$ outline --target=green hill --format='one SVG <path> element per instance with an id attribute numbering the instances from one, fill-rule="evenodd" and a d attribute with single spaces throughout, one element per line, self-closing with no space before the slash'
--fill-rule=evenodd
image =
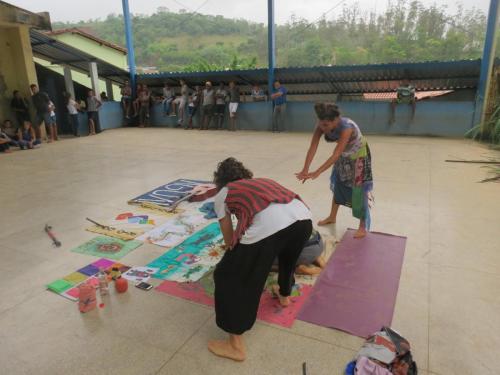
<path id="1" fill-rule="evenodd" d="M 397 0 L 383 14 L 365 13 L 355 5 L 340 10 L 332 19 L 323 19 L 313 25 L 302 18 L 292 17 L 286 24 L 277 26 L 277 66 L 307 66 L 337 64 L 356 64 L 477 58 L 481 57 L 486 21 L 484 13 L 474 8 L 469 10 L 460 9 L 454 14 L 449 14 L 445 7 L 425 6 L 418 1 Z M 151 16 L 137 15 L 133 17 L 133 27 L 137 64 L 141 66 L 154 66 L 163 71 L 193 71 L 219 69 L 263 67 L 267 66 L 267 29 L 264 25 L 244 20 L 183 12 L 173 13 L 163 7 Z M 53 28 L 79 27 L 113 43 L 125 45 L 122 16 L 110 15 L 106 19 L 83 21 L 76 23 L 54 23 Z M 500 39 L 496 53 L 500 54 Z"/>

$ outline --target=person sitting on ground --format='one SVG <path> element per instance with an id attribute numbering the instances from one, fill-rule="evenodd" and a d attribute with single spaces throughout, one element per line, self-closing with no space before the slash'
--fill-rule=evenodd
<path id="1" fill-rule="evenodd" d="M 7 119 L 3 122 L 1 130 L 6 136 L 13 141 L 18 141 L 18 137 L 17 139 L 18 133 L 18 128 L 15 128 L 12 123 L 9 119 Z"/>
<path id="2" fill-rule="evenodd" d="M 207 80 L 204 91 L 203 89 L 202 102 L 203 116 L 202 125 L 199 130 L 208 130 L 214 113 L 215 103 L 215 93 L 212 87 L 212 83 Z"/>
<path id="3" fill-rule="evenodd" d="M 201 95 L 200 87 L 199 86 L 195 86 L 195 90 L 192 94 L 189 99 L 188 110 L 188 126 L 184 129 L 193 129 L 193 118 L 195 115 L 199 106 Z"/>
<path id="4" fill-rule="evenodd" d="M 295 266 L 302 250 L 312 231 L 311 213 L 299 196 L 271 179 L 263 178 L 253 178 L 253 173 L 233 157 L 220 162 L 214 174 L 214 179 L 218 192 L 215 197 L 214 206 L 227 250 L 214 270 L 216 324 L 230 336 L 225 340 L 209 340 L 208 349 L 215 355 L 242 362 L 246 357 L 246 350 L 242 335 L 254 325 L 263 289 L 275 258 L 279 259 L 278 285 L 272 288 L 284 308 L 291 303 L 290 297 L 294 279 Z M 238 221 L 237 228 L 233 230 L 231 215 L 235 215 Z"/>
<path id="5" fill-rule="evenodd" d="M 256 102 L 257 101 L 265 101 L 265 96 L 264 92 L 260 87 L 258 84 L 255 84 L 252 89 L 251 93 L 252 101 Z"/>
<path id="6" fill-rule="evenodd" d="M 9 142 L 8 140 L 1 137 L 0 138 L 0 153 L 11 153 Z"/>
<path id="7" fill-rule="evenodd" d="M 96 135 L 96 130 L 98 126 L 98 111 L 102 104 L 101 100 L 96 96 L 93 90 L 89 90 L 87 100 L 87 110 L 89 129 L 89 135 Z"/>
<path id="8" fill-rule="evenodd" d="M 224 83 L 220 82 L 219 86 L 215 93 L 216 104 L 215 105 L 215 110 L 216 126 L 219 130 L 223 128 L 225 112 L 226 108 L 226 99 L 228 94 L 224 87 Z"/>
<path id="9" fill-rule="evenodd" d="M 3 129 L 0 129 L 0 138 L 7 142 L 8 145 L 14 147 L 19 147 L 19 144 L 16 139 L 18 137 L 14 137 L 14 138 L 8 135 Z M 5 121 L 10 123 L 10 120 L 7 120 Z"/>
<path id="10" fill-rule="evenodd" d="M 57 123 L 56 121 L 55 106 L 52 101 L 50 101 L 49 106 L 49 122 L 47 125 L 49 132 L 49 142 L 58 141 Z"/>
<path id="11" fill-rule="evenodd" d="M 125 82 L 123 86 L 122 86 L 120 90 L 121 94 L 121 103 L 126 120 L 130 118 L 130 114 L 132 95 L 132 89 L 128 80 L 125 80 Z"/>
<path id="12" fill-rule="evenodd" d="M 390 122 L 391 124 L 395 122 L 395 116 L 396 106 L 399 104 L 407 104 L 411 105 L 412 110 L 411 119 L 413 121 L 416 109 L 416 100 L 417 102 L 416 96 L 415 87 L 411 85 L 409 80 L 405 79 L 402 83 L 397 89 L 397 98 L 391 101 L 391 115 Z"/>
<path id="13" fill-rule="evenodd" d="M 17 89 L 13 93 L 13 98 L 11 102 L 11 108 L 14 112 L 16 117 L 18 127 L 22 126 L 25 120 L 30 120 L 29 105 L 27 101 L 21 94 Z"/>
<path id="14" fill-rule="evenodd" d="M 0 152 L 4 152 L 9 153 L 11 152 L 10 148 L 11 146 L 18 147 L 18 142 L 10 137 L 4 130 L 4 129 L 3 125 L 1 130 L 0 128 Z M 10 120 L 5 120 L 3 124 L 8 123 L 10 124 Z"/>
<path id="15" fill-rule="evenodd" d="M 151 100 L 150 94 L 148 89 L 147 91 L 147 86 L 145 89 L 144 85 L 142 90 L 138 98 L 139 102 L 139 127 L 144 128 L 149 123 L 150 111 L 150 98 Z"/>
<path id="16" fill-rule="evenodd" d="M 229 82 L 229 105 L 230 125 L 230 129 L 228 130 L 235 131 L 236 131 L 236 113 L 239 105 L 240 99 L 240 92 L 234 81 Z"/>
<path id="17" fill-rule="evenodd" d="M 18 137 L 19 147 L 23 150 L 28 149 L 32 149 L 36 146 L 40 145 L 41 143 L 40 139 L 37 139 L 35 132 L 30 121 L 25 121 L 22 128 L 18 128 Z"/>
<path id="18" fill-rule="evenodd" d="M 170 111 L 174 97 L 175 99 L 174 90 L 167 84 L 169 83 L 165 83 L 163 90 L 163 100 L 162 102 L 164 114 L 166 116 L 175 116 L 175 114 L 171 114 Z"/>

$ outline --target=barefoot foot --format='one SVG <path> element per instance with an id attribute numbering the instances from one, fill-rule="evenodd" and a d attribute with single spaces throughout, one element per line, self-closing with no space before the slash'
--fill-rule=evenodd
<path id="1" fill-rule="evenodd" d="M 311 266 L 304 265 L 300 265 L 296 267 L 296 271 L 294 271 L 298 274 L 305 275 L 310 275 L 312 276 L 320 274 L 322 270 L 321 268 L 316 266 L 310 265 Z"/>
<path id="2" fill-rule="evenodd" d="M 246 359 L 246 355 L 244 347 L 242 348 L 237 348 L 233 346 L 229 340 L 210 340 L 208 343 L 208 349 L 214 354 L 221 357 L 231 359 L 235 361 L 243 361 Z"/>
<path id="3" fill-rule="evenodd" d="M 325 257 L 322 255 L 321 255 L 314 261 L 314 265 L 315 264 L 321 268 L 323 268 L 322 269 L 326 267 L 326 262 L 327 264 Z"/>
<path id="4" fill-rule="evenodd" d="M 273 294 L 275 294 L 278 298 L 281 306 L 285 307 L 289 306 L 290 302 L 290 297 L 286 296 L 286 297 L 280 295 L 279 286 L 277 285 L 273 285 L 272 288 Z"/>
<path id="5" fill-rule="evenodd" d="M 362 228 L 359 228 L 355 233 L 353 237 L 358 239 L 361 238 L 365 237 L 367 233 L 366 229 Z"/>
<path id="6" fill-rule="evenodd" d="M 335 224 L 336 223 L 336 219 L 334 218 L 328 217 L 324 219 L 319 221 L 318 224 L 319 226 L 323 226 L 331 224 Z"/>

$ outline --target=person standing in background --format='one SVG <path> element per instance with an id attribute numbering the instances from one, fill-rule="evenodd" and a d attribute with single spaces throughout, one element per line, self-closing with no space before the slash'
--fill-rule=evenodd
<path id="1" fill-rule="evenodd" d="M 235 131 L 236 131 L 236 114 L 240 100 L 240 92 L 234 81 L 229 82 L 229 105 L 230 125 L 230 129 L 228 130 Z"/>
<path id="2" fill-rule="evenodd" d="M 25 121 L 30 121 L 29 106 L 28 102 L 21 94 L 17 89 L 13 93 L 13 98 L 11 102 L 11 109 L 14 111 L 17 122 L 17 127 L 22 127 Z"/>
<path id="3" fill-rule="evenodd" d="M 185 110 L 188 103 L 189 97 L 189 88 L 184 80 L 180 80 L 181 88 L 179 104 L 178 111 L 178 120 L 177 127 L 181 127 L 183 123 Z"/>
<path id="4" fill-rule="evenodd" d="M 224 84 L 222 81 L 215 93 L 216 100 L 215 109 L 215 114 L 217 123 L 216 125 L 217 129 L 223 129 L 225 111 L 226 107 L 226 98 L 228 94 L 226 90 L 225 89 Z"/>
<path id="5" fill-rule="evenodd" d="M 54 103 L 50 100 L 49 107 L 49 123 L 45 125 L 47 125 L 49 132 L 49 142 L 58 141 L 57 123 L 55 111 L 55 107 Z"/>
<path id="6" fill-rule="evenodd" d="M 43 122 L 46 128 L 50 122 L 50 108 L 49 110 L 50 99 L 47 93 L 40 91 L 36 84 L 32 84 L 30 87 L 32 94 L 32 99 L 36 112 L 35 118 L 34 129 L 36 140 L 41 142 L 42 133 L 41 130 L 41 125 Z"/>
<path id="7" fill-rule="evenodd" d="M 169 116 L 172 103 L 175 97 L 173 89 L 169 87 L 168 83 L 165 83 L 163 90 L 163 100 L 162 102 L 164 114 L 165 116 Z"/>
<path id="8" fill-rule="evenodd" d="M 199 130 L 208 130 L 213 116 L 215 104 L 215 93 L 213 89 L 211 81 L 207 81 L 205 87 L 203 91 L 202 102 L 203 116 L 202 125 Z"/>
<path id="9" fill-rule="evenodd" d="M 79 126 L 78 111 L 80 108 L 79 104 L 72 98 L 71 94 L 67 93 L 66 93 L 65 97 L 66 101 L 66 106 L 69 114 L 72 130 L 72 132 L 75 137 L 79 137 Z"/>
<path id="10" fill-rule="evenodd" d="M 99 121 L 98 116 L 98 111 L 102 104 L 101 100 L 96 96 L 93 90 L 89 90 L 87 100 L 87 111 L 89 127 L 89 135 L 96 135 L 96 127 L 99 133 L 100 131 L 98 121 Z"/>
<path id="11" fill-rule="evenodd" d="M 122 86 L 120 90 L 121 94 L 121 103 L 126 120 L 130 118 L 130 113 L 132 97 L 132 89 L 128 80 L 125 80 L 125 82 L 123 86 Z"/>
<path id="12" fill-rule="evenodd" d="M 275 132 L 279 132 L 284 130 L 284 124 L 283 124 L 286 107 L 287 97 L 287 91 L 285 87 L 281 85 L 277 79 L 273 84 L 274 89 L 271 98 L 273 102 L 273 108 L 272 131 Z"/>

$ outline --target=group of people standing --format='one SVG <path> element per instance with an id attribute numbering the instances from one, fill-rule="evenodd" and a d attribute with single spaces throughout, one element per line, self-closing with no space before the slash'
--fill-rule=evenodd
<path id="1" fill-rule="evenodd" d="M 129 120 L 133 117 L 138 117 L 139 128 L 149 125 L 151 108 L 155 102 L 161 102 L 164 116 L 177 117 L 177 127 L 184 127 L 184 129 L 194 129 L 193 118 L 200 112 L 198 129 L 202 130 L 215 129 L 220 130 L 225 127 L 226 112 L 229 112 L 229 122 L 227 129 L 231 131 L 237 130 L 236 122 L 238 109 L 242 96 L 239 88 L 234 81 L 229 82 L 228 88 L 222 81 L 215 89 L 211 81 L 207 81 L 204 87 L 197 85 L 191 89 L 183 79 L 179 80 L 180 89 L 179 95 L 176 95 L 174 88 L 166 82 L 162 90 L 162 95 L 155 98 L 153 94 L 145 84 L 137 84 L 136 99 L 134 100 L 131 86 L 128 79 L 121 88 L 121 103 L 125 119 Z M 276 80 L 273 85 L 274 89 L 270 97 L 273 103 L 273 119 L 272 132 L 278 132 L 284 130 L 284 118 L 287 99 L 287 89 Z M 251 97 L 253 101 L 264 101 L 267 97 L 257 84 L 252 87 Z"/>
<path id="2" fill-rule="evenodd" d="M 17 89 L 13 93 L 13 97 L 11 101 L 11 109 L 14 115 L 15 123 L 9 119 L 4 120 L 2 126 L 2 131 L 0 134 L 0 152 L 10 152 L 12 147 L 19 147 L 21 150 L 34 148 L 42 144 L 42 126 L 45 126 L 46 140 L 48 143 L 53 142 L 58 140 L 58 124 L 55 104 L 46 92 L 40 90 L 36 84 L 30 85 L 31 97 L 31 104 L 34 109 L 34 122 L 32 120 L 30 108 L 30 103 Z M 78 103 L 69 93 L 63 93 L 64 102 L 72 130 L 73 136 L 79 136 L 79 124 L 78 113 L 86 110 L 88 117 L 89 131 L 89 135 L 94 135 L 100 131 L 98 116 L 98 112 L 102 104 L 101 99 L 95 95 L 94 90 L 88 90 L 86 101 Z"/>

